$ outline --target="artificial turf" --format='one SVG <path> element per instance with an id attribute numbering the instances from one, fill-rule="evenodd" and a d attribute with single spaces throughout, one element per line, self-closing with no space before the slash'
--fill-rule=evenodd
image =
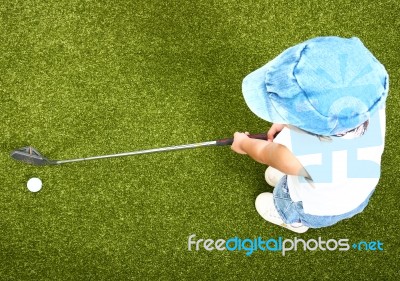
<path id="1" fill-rule="evenodd" d="M 399 163 L 399 58 L 400 2 L 396 1 L 209 1 L 65 1 L 17 1 L 5 0 L 0 2 L 0 166 L 1 172 L 0 221 L 0 279 L 5 280 L 231 280 L 399 280 L 399 237 L 398 233 Z M 241 82 L 245 75 L 262 65 L 288 47 L 312 37 L 326 35 L 360 38 L 389 71 L 390 89 L 387 105 L 387 133 L 381 180 L 366 210 L 352 219 L 328 228 L 311 230 L 300 236 L 263 221 L 255 211 L 254 200 L 259 193 L 272 190 L 263 180 L 264 166 L 230 151 L 229 147 L 217 147 L 78 163 L 61 166 L 35 167 L 13 161 L 8 154 L 16 148 L 32 144 L 51 159 L 72 158 L 203 141 L 230 136 L 236 131 L 264 132 L 270 125 L 254 116 L 246 106 L 241 94 Z M 189 234 L 196 234 L 196 238 L 226 239 L 231 237 L 262 238 L 348 239 L 352 242 L 379 240 L 384 243 L 384 251 L 293 251 L 284 256 L 278 252 L 258 251 L 249 256 L 242 251 L 189 251 L 187 242 Z M 43 179 L 43 189 L 34 195 L 24 187 L 30 176 Z"/>

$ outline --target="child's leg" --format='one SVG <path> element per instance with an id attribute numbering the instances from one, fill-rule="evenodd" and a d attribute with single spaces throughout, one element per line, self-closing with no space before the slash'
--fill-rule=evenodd
<path id="1" fill-rule="evenodd" d="M 275 173 L 276 177 L 280 177 L 280 179 L 275 186 L 274 194 L 266 192 L 261 194 L 256 198 L 255 205 L 257 211 L 262 218 L 272 223 L 286 228 L 297 233 L 303 233 L 307 231 L 308 227 L 303 225 L 298 217 L 295 217 L 296 213 L 290 218 L 291 222 L 289 224 L 287 219 L 281 215 L 277 208 L 276 204 L 275 199 L 276 194 L 282 192 L 281 184 L 286 186 L 286 177 L 281 176 L 282 173 L 275 169 L 271 167 L 269 167 L 266 172 L 266 177 L 272 175 L 268 173 Z M 283 200 L 282 208 L 283 206 L 285 209 L 285 204 L 290 204 L 292 200 L 286 198 L 285 194 L 281 195 L 277 195 Z M 273 185 L 273 182 L 268 184 Z"/>
<path id="2" fill-rule="evenodd" d="M 362 204 L 353 210 L 344 214 L 339 215 L 327 216 L 322 216 L 312 215 L 304 213 L 303 205 L 301 201 L 297 202 L 292 201 L 290 197 L 287 185 L 286 176 L 284 176 L 275 188 L 273 192 L 273 199 L 275 207 L 280 216 L 285 223 L 294 226 L 300 223 L 304 226 L 314 228 L 327 227 L 333 225 L 342 220 L 350 218 L 359 213 L 367 206 L 369 199 L 373 192 L 370 194 Z"/>
<path id="3" fill-rule="evenodd" d="M 267 220 L 267 221 L 285 228 L 297 233 L 303 233 L 307 231 L 308 227 L 300 223 L 296 223 L 288 224 L 283 221 L 275 206 L 274 202 L 274 198 L 272 193 L 264 192 L 266 193 L 262 193 L 256 198 L 255 205 L 257 211 L 263 219 Z"/>

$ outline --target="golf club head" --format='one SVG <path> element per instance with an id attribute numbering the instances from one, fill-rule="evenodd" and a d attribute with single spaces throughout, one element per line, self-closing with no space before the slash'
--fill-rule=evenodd
<path id="1" fill-rule="evenodd" d="M 57 164 L 57 162 L 56 161 L 50 160 L 42 156 L 37 150 L 30 146 L 26 147 L 25 147 L 15 150 L 11 153 L 11 157 L 16 160 L 24 162 L 33 165 L 37 166 L 52 165 Z"/>

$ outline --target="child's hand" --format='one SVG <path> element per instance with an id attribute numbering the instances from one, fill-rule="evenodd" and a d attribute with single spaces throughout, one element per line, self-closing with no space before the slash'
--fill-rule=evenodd
<path id="1" fill-rule="evenodd" d="M 242 148 L 242 143 L 247 139 L 249 139 L 248 135 L 250 134 L 248 132 L 244 133 L 237 132 L 235 133 L 234 134 L 234 140 L 232 144 L 231 149 L 237 153 L 242 154 L 247 154 Z"/>
<path id="2" fill-rule="evenodd" d="M 267 134 L 268 139 L 269 141 L 273 141 L 276 134 L 277 134 L 282 131 L 285 125 L 283 124 L 276 124 L 274 123 L 270 128 Z"/>

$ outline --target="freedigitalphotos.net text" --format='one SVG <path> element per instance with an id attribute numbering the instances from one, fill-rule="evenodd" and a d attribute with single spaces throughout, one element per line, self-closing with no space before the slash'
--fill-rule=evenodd
<path id="1" fill-rule="evenodd" d="M 264 241 L 262 237 L 258 237 L 254 239 L 242 239 L 238 237 L 233 237 L 226 240 L 222 239 L 212 240 L 214 239 L 196 239 L 196 235 L 193 234 L 188 237 L 188 250 L 191 251 L 193 250 L 198 251 L 201 249 L 208 251 L 218 250 L 216 251 L 245 251 L 247 256 L 249 256 L 256 251 L 264 251 L 281 252 L 284 257 L 287 252 L 300 250 L 307 251 L 314 251 L 318 250 L 325 251 L 348 251 L 350 248 L 349 239 L 331 239 L 325 240 L 320 237 L 317 239 L 312 239 L 306 240 L 296 237 L 293 239 L 283 239 L 282 237 L 274 238 L 270 238 Z"/>

